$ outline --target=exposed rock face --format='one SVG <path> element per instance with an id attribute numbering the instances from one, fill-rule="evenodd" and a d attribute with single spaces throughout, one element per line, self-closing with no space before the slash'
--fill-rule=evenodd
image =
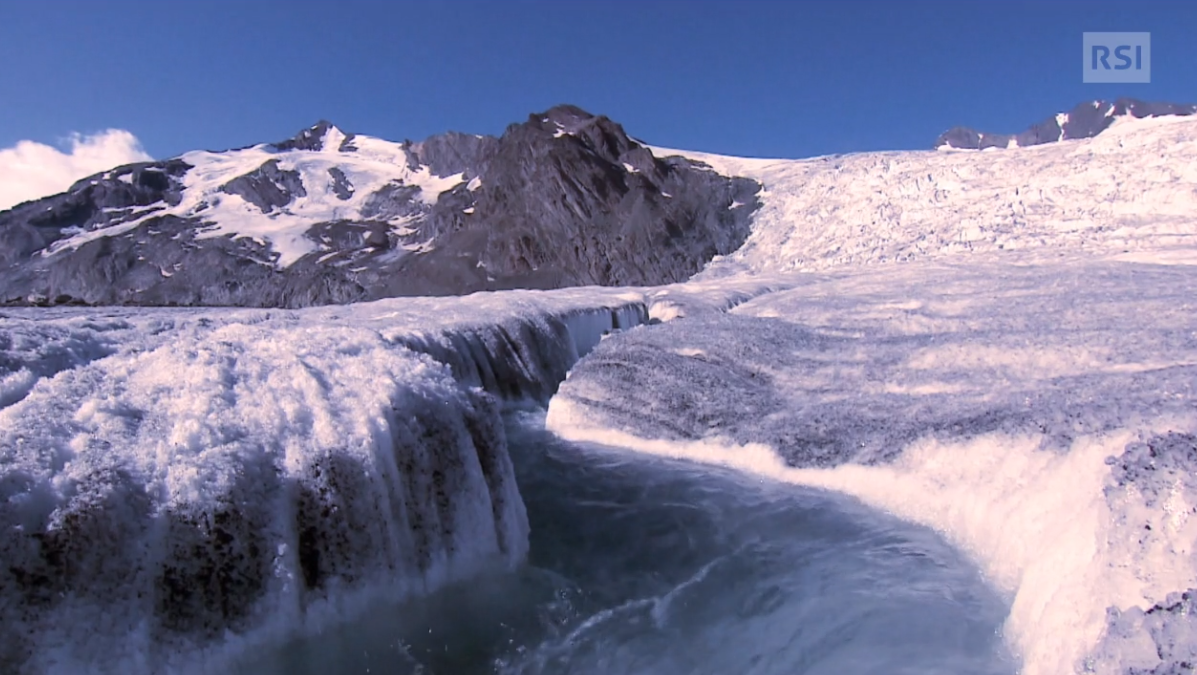
<path id="1" fill-rule="evenodd" d="M 507 130 L 490 159 L 473 202 L 474 213 L 442 223 L 446 230 L 436 234 L 444 243 L 427 255 L 410 258 L 410 270 L 427 283 L 425 293 L 447 293 L 463 281 L 470 288 L 494 287 L 651 284 L 681 280 L 700 270 L 714 255 L 733 252 L 748 235 L 748 209 L 729 209 L 737 201 L 755 204 L 758 184 L 745 179 L 728 179 L 681 158 L 655 159 L 649 150 L 628 138 L 619 125 L 573 108 L 558 108 Z M 448 196 L 464 196 L 462 189 Z"/>
<path id="2" fill-rule="evenodd" d="M 746 240 L 760 185 L 752 180 L 722 176 L 702 164 L 678 157 L 658 159 L 610 120 L 570 106 L 560 106 L 509 127 L 500 138 L 450 132 L 418 142 L 394 143 L 346 133 L 323 121 L 286 141 L 218 153 L 194 152 L 166 161 L 125 166 L 79 181 L 66 193 L 23 204 L 0 214 L 0 304 L 230 305 L 299 307 L 411 295 L 451 295 L 491 289 L 672 283 L 690 277 L 714 256 L 732 252 Z"/>
<path id="3" fill-rule="evenodd" d="M 1037 124 L 1018 134 L 1001 134 L 981 132 L 965 127 L 956 127 L 942 134 L 935 143 L 935 148 L 974 149 L 1023 147 L 1066 140 L 1090 138 L 1099 134 L 1111 125 L 1118 117 L 1129 116 L 1138 118 L 1173 115 L 1187 116 L 1197 112 L 1197 105 L 1154 102 L 1146 102 L 1128 98 L 1121 98 L 1113 102 L 1096 100 L 1079 104 L 1067 113 L 1060 113 Z"/>
<path id="4" fill-rule="evenodd" d="M 306 196 L 301 175 L 295 170 L 280 170 L 278 161 L 268 161 L 255 171 L 236 178 L 224 185 L 220 190 L 226 194 L 237 195 L 261 209 L 264 214 L 284 207 L 292 202 L 295 198 Z"/>

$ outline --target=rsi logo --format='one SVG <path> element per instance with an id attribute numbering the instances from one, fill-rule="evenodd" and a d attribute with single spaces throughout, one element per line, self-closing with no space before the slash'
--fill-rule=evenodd
<path id="1" fill-rule="evenodd" d="M 1150 33 L 1094 33 L 1086 32 L 1083 36 L 1084 56 L 1083 83 L 1150 83 Z"/>
<path id="2" fill-rule="evenodd" d="M 1129 70 L 1133 65 L 1136 70 L 1142 70 L 1142 45 L 1133 45 L 1135 56 L 1133 60 L 1128 54 L 1132 48 L 1132 45 L 1119 45 L 1113 48 L 1115 58 L 1121 63 L 1112 66 L 1113 70 Z M 1110 55 L 1110 47 L 1103 45 L 1093 45 L 1092 50 L 1092 61 L 1091 68 L 1095 70 L 1099 67 L 1110 71 L 1111 66 L 1108 62 Z"/>

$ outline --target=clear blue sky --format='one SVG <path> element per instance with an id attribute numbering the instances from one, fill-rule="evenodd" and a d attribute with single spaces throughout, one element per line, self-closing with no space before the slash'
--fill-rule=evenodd
<path id="1" fill-rule="evenodd" d="M 0 0 L 0 148 L 25 138 L 50 143 L 70 133 L 122 127 L 139 136 L 148 152 L 160 158 L 197 148 L 221 149 L 284 138 L 323 117 L 348 130 L 399 140 L 450 130 L 495 134 L 536 111 L 566 101 L 621 121 L 633 135 L 661 145 L 745 155 L 801 157 L 835 152 L 928 147 L 942 130 L 959 123 L 991 131 L 1015 131 L 1082 100 L 1126 95 L 1158 100 L 1197 102 L 1197 2 L 774 2 L 413 2 L 215 1 L 95 2 Z M 1080 82 L 1081 32 L 1086 31 L 1152 31 L 1153 81 L 1150 85 L 1087 85 Z"/>

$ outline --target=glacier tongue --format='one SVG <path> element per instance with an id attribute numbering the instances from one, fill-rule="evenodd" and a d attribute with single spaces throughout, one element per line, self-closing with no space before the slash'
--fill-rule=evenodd
<path id="1" fill-rule="evenodd" d="M 4 569 L 0 573 L 0 663 L 7 672 L 185 672 L 203 661 L 209 669 L 249 645 L 316 628 L 379 598 L 423 593 L 491 566 L 517 564 L 527 551 L 527 521 L 506 448 L 496 395 L 546 399 L 571 365 L 607 332 L 648 320 L 638 293 L 584 289 L 554 293 L 516 292 L 447 299 L 409 299 L 304 311 L 22 310 L 0 317 L 1 364 L 23 379 L 0 414 L 0 516 Z M 70 357 L 41 368 L 40 340 L 12 338 L 27 334 L 58 335 Z M 70 351 L 70 336 L 85 347 Z"/>

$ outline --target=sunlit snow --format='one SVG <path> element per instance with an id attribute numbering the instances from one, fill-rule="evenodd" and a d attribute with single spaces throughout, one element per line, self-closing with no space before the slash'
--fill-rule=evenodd
<path id="1" fill-rule="evenodd" d="M 226 152 L 197 151 L 184 154 L 180 159 L 194 167 L 185 174 L 183 200 L 175 206 L 160 205 L 141 217 L 117 225 L 78 234 L 55 243 L 47 254 L 75 248 L 97 238 L 120 235 L 133 229 L 150 218 L 167 215 L 201 218 L 206 225 L 196 238 L 245 237 L 270 246 L 277 255 L 275 265 L 285 268 L 304 256 L 318 250 L 319 245 L 306 234 L 315 223 L 365 218 L 361 210 L 376 191 L 391 183 L 419 188 L 419 198 L 428 204 L 435 204 L 440 194 L 465 182 L 463 174 L 436 177 L 426 165 L 414 171 L 408 167 L 406 154 L 400 144 L 360 135 L 353 137 L 354 151 L 340 151 L 340 145 L 346 136 L 335 127 L 327 131 L 321 151 L 297 150 L 280 151 L 268 144 Z M 252 172 L 271 160 L 277 162 L 279 170 L 299 172 L 306 195 L 297 195 L 288 205 L 266 212 L 237 195 L 222 192 L 221 187 L 238 177 Z M 348 200 L 338 198 L 329 179 L 329 168 L 342 171 L 352 186 Z"/>
<path id="2" fill-rule="evenodd" d="M 706 162 L 722 173 L 752 177 L 764 183 L 764 206 L 754 217 L 753 231 L 743 248 L 707 267 L 705 275 L 738 271 L 777 272 L 816 270 L 943 257 L 964 253 L 1030 250 L 1039 258 L 1070 252 L 1116 253 L 1197 246 L 1197 120 L 1191 117 L 1140 118 L 1119 118 L 1103 133 L 1091 139 L 1053 143 L 981 155 L 973 151 L 877 152 L 799 160 L 745 159 L 689 152 L 679 153 Z M 658 157 L 680 152 L 655 148 Z"/>

